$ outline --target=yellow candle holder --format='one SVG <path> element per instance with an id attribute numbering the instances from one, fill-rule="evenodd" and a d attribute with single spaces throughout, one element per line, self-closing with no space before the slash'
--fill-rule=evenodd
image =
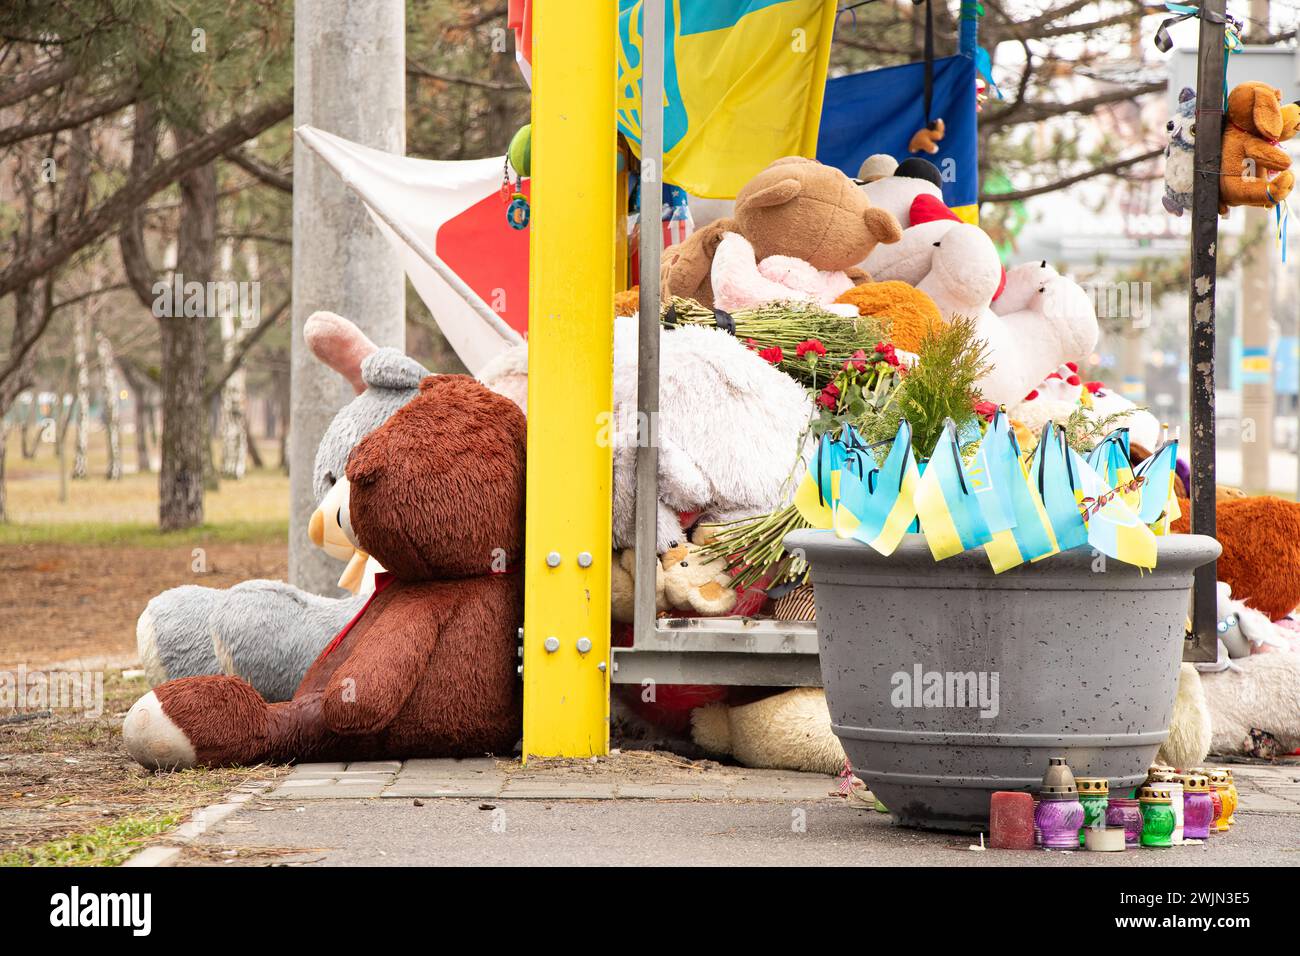
<path id="1" fill-rule="evenodd" d="M 1234 814 L 1238 803 L 1239 795 L 1231 776 L 1231 772 L 1223 768 L 1214 768 L 1209 773 L 1209 780 L 1211 785 L 1218 794 L 1222 803 L 1222 810 L 1215 822 L 1215 829 L 1219 832 L 1225 832 L 1235 823 Z"/>

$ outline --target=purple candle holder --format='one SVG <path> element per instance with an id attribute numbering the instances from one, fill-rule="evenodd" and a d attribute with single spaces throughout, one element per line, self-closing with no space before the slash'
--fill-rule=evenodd
<path id="1" fill-rule="evenodd" d="M 1179 777 L 1184 786 L 1184 839 L 1205 840 L 1209 838 L 1210 829 L 1215 817 L 1215 808 L 1208 777 L 1196 772 Z"/>
<path id="2" fill-rule="evenodd" d="M 1044 795 L 1035 811 L 1035 823 L 1042 835 L 1042 844 L 1043 848 L 1068 849 L 1079 849 L 1079 833 L 1084 821 L 1084 808 L 1075 795 Z"/>
<path id="3" fill-rule="evenodd" d="M 1112 797 L 1107 807 L 1105 820 L 1108 828 L 1120 828 L 1124 829 L 1126 849 L 1139 847 L 1142 824 L 1140 805 L 1138 799 Z"/>

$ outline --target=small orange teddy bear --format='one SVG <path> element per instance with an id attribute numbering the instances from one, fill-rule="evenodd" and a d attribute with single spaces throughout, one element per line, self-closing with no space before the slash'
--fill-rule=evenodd
<path id="1" fill-rule="evenodd" d="M 1229 95 L 1225 117 L 1227 124 L 1223 132 L 1220 177 L 1220 215 L 1227 215 L 1229 207 L 1242 205 L 1271 208 L 1288 196 L 1295 182 L 1290 157 L 1276 143 L 1295 134 L 1294 110 L 1289 110 L 1290 116 L 1284 114 L 1280 90 L 1262 82 L 1247 82 L 1235 86 Z"/>

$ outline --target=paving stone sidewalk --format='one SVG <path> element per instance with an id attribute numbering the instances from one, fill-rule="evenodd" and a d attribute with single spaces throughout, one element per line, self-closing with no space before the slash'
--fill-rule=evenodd
<path id="1" fill-rule="evenodd" d="M 419 798 L 581 800 L 616 799 L 697 800 L 809 800 L 832 796 L 839 781 L 823 775 L 729 767 L 708 761 L 692 762 L 661 754 L 634 752 L 591 761 L 571 760 L 534 761 L 524 768 L 518 762 L 488 758 L 457 760 L 420 760 L 300 765 L 266 796 L 270 799 Z"/>
<path id="2" fill-rule="evenodd" d="M 212 825 L 195 834 L 180 831 L 152 851 L 154 861 L 177 865 L 636 865 L 1005 866 L 1300 866 L 1300 765 L 1232 765 L 1243 799 L 1236 827 L 1206 842 L 1165 850 L 1137 850 L 1121 853 L 970 851 L 979 838 L 898 828 L 858 795 L 842 796 L 835 777 L 734 767 L 658 753 L 632 752 L 592 761 L 534 761 L 525 769 L 512 760 L 429 760 L 301 765 L 270 789 L 214 815 Z"/>

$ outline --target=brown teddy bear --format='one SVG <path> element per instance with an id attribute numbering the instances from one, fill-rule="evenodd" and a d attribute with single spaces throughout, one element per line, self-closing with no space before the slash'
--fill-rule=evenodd
<path id="1" fill-rule="evenodd" d="M 1288 132 L 1293 135 L 1296 129 L 1284 116 L 1280 90 L 1262 82 L 1246 82 L 1234 87 L 1228 97 L 1222 143 L 1219 214 L 1226 215 L 1230 206 L 1253 206 L 1271 208 L 1288 196 L 1294 184 L 1290 156 L 1276 145 Z"/>
<path id="2" fill-rule="evenodd" d="M 247 682 L 228 676 L 187 677 L 161 684 L 131 707 L 123 726 L 124 743 L 131 756 L 150 769 L 232 765 L 299 760 L 351 760 L 509 753 L 520 735 L 521 701 L 515 667 L 523 581 L 511 568 L 522 552 L 526 428 L 524 416 L 513 403 L 465 376 L 429 376 L 420 383 L 420 393 L 353 449 L 345 471 L 351 487 L 342 526 L 389 571 L 377 577 L 375 595 L 314 661 L 290 702 L 267 704 Z"/>
<path id="3" fill-rule="evenodd" d="M 857 282 L 868 278 L 857 266 L 879 242 L 892 243 L 902 238 L 898 221 L 887 211 L 874 207 L 854 182 L 838 170 L 804 157 L 785 157 L 775 161 L 754 177 L 737 194 L 734 218 L 722 218 L 694 232 L 685 242 L 665 250 L 661 271 L 661 288 L 664 301 L 673 296 L 691 298 L 712 309 L 714 301 L 711 278 L 713 258 L 724 233 L 740 233 L 753 247 L 756 263 L 775 254 L 802 259 L 821 271 L 844 271 Z"/>
<path id="4" fill-rule="evenodd" d="M 1216 537 L 1223 549 L 1217 564 L 1217 579 L 1230 585 L 1233 596 L 1274 620 L 1284 617 L 1300 605 L 1300 504 L 1271 496 L 1225 497 L 1216 494 Z M 1170 525 L 1175 533 L 1189 533 L 1191 503 L 1180 495 L 1179 504 L 1182 515 Z"/>

